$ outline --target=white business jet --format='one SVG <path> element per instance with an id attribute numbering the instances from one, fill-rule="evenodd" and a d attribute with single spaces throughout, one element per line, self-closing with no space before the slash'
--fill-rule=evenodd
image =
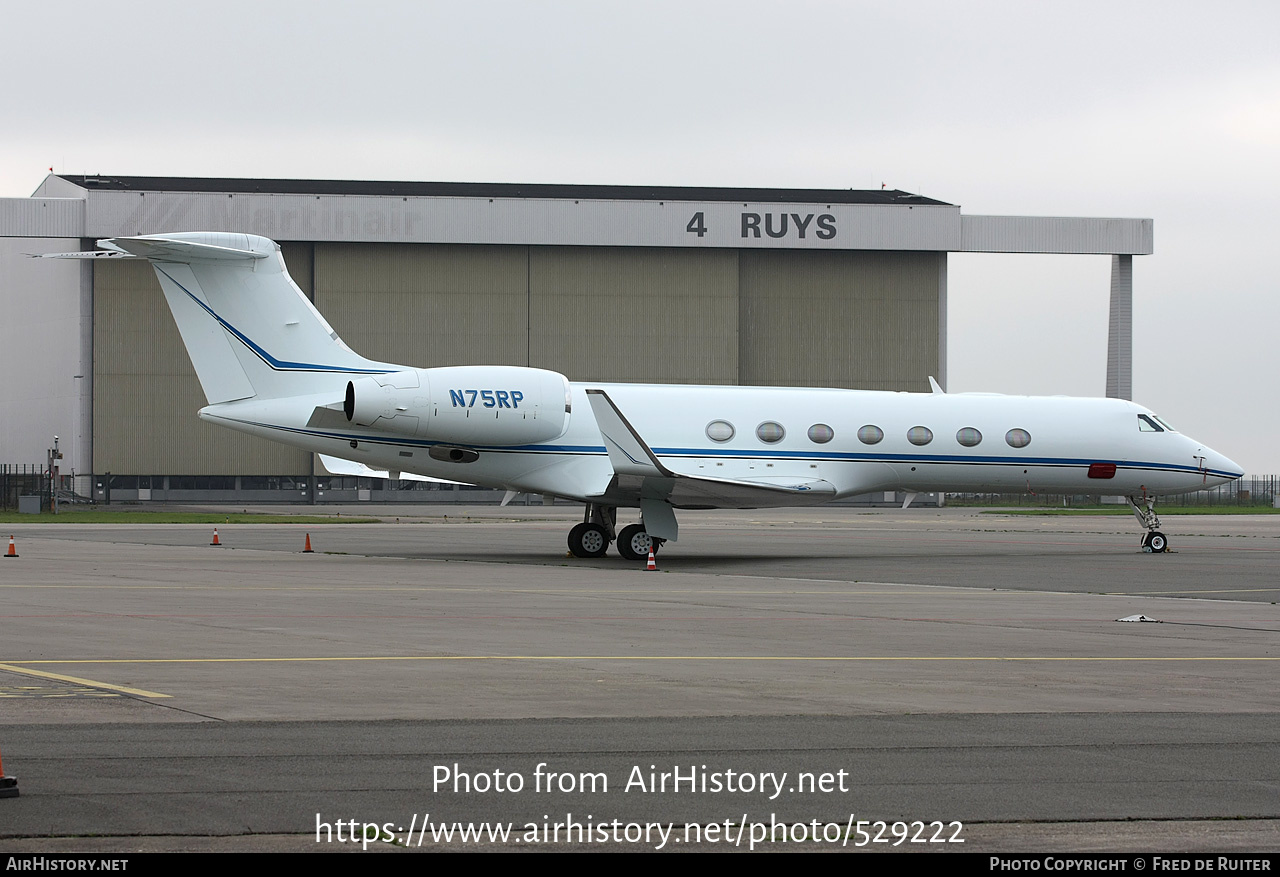
<path id="1" fill-rule="evenodd" d="M 48 255 L 57 258 L 150 260 L 209 403 L 198 415 L 209 422 L 313 451 L 334 474 L 357 471 L 397 478 L 403 473 L 566 498 L 586 504 L 585 519 L 568 533 L 569 550 L 578 557 L 600 557 L 615 540 L 621 556 L 635 560 L 679 534 L 675 509 L 752 508 L 812 505 L 875 491 L 939 492 L 1041 492 L 1125 495 L 1144 530 L 1142 548 L 1155 554 L 1168 549 L 1153 507 L 1156 497 L 1199 490 L 1242 477 L 1238 464 L 1178 431 L 1150 411 L 1127 400 L 944 393 L 931 377 L 932 393 L 799 388 L 573 383 L 554 371 L 514 366 L 461 366 L 423 369 L 368 360 L 348 347 L 290 278 L 277 243 L 252 234 L 195 232 L 113 238 L 99 241 L 97 251 Z M 616 529 L 619 507 L 640 509 L 640 523 Z"/>

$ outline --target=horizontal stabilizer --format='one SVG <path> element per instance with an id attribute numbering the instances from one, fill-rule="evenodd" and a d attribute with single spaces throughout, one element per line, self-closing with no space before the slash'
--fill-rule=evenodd
<path id="1" fill-rule="evenodd" d="M 173 262 L 247 260 L 265 259 L 274 253 L 274 248 L 267 249 L 263 244 L 264 239 L 243 234 L 204 232 L 200 233 L 123 237 L 100 240 L 97 245 L 108 251 L 114 251 L 154 261 Z"/>
<path id="2" fill-rule="evenodd" d="M 266 247 L 270 242 L 255 236 L 233 233 L 196 232 L 110 238 L 96 241 L 101 250 L 64 253 L 37 254 L 42 258 L 105 260 L 141 258 L 157 262 L 186 263 L 197 261 L 238 261 L 266 259 L 274 253 L 274 246 Z"/>
<path id="3" fill-rule="evenodd" d="M 101 250 L 85 251 L 61 253 L 27 254 L 35 258 L 64 259 L 91 260 L 98 260 L 135 259 L 140 257 L 124 252 Z"/>

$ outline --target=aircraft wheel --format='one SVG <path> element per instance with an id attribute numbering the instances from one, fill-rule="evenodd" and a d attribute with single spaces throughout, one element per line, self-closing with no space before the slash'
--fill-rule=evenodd
<path id="1" fill-rule="evenodd" d="M 604 556 L 609 546 L 609 542 L 605 529 L 599 525 L 592 523 L 581 523 L 572 528 L 568 536 L 568 548 L 574 556 L 586 558 L 596 558 Z"/>
<path id="2" fill-rule="evenodd" d="M 636 524 L 625 527 L 620 533 L 617 544 L 618 553 L 625 559 L 634 561 L 647 559 L 651 541 L 643 525 Z"/>
<path id="3" fill-rule="evenodd" d="M 1166 551 L 1168 547 L 1167 539 L 1160 531 L 1154 531 L 1150 533 L 1148 544 L 1153 553 L 1162 553 Z"/>

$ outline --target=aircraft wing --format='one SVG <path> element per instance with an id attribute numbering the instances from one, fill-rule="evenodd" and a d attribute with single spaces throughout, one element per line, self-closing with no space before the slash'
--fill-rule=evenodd
<path id="1" fill-rule="evenodd" d="M 331 475 L 336 475 L 389 479 L 393 476 L 387 470 L 375 470 L 362 463 L 321 454 L 318 456 L 324 469 Z M 420 475 L 408 472 L 398 472 L 394 477 L 401 480 L 431 482 L 447 484 L 466 484 L 461 482 Z"/>
<path id="2" fill-rule="evenodd" d="M 670 478 L 645 479 L 620 474 L 603 496 L 662 500 L 676 508 L 743 508 L 789 507 L 827 502 L 835 496 L 836 488 L 831 483 L 821 480 L 802 481 L 782 478 L 768 480 L 742 479 L 737 480 L 699 476 L 675 475 Z"/>
<path id="3" fill-rule="evenodd" d="M 823 503 L 836 494 L 836 487 L 825 480 L 807 480 L 786 476 L 764 476 L 759 478 L 733 479 L 676 473 L 662 463 L 605 392 L 599 389 L 587 389 L 587 394 L 603 438 L 615 476 L 605 495 L 664 501 L 677 508 L 756 508 Z"/>

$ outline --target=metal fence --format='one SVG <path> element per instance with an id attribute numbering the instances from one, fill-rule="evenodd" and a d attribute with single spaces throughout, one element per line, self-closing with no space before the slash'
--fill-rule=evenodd
<path id="1" fill-rule="evenodd" d="M 112 489 L 118 501 L 133 502 L 152 500 L 175 502 L 308 502 L 308 476 L 107 476 L 95 479 L 108 489 L 97 491 L 97 501 L 110 501 Z M 384 502 L 445 501 L 472 503 L 499 502 L 504 491 L 449 484 L 318 475 L 315 480 L 318 502 L 346 502 L 376 499 Z M 1234 482 L 1187 494 L 1162 496 L 1160 507 L 1234 506 L 1245 507 L 1280 507 L 1280 475 L 1247 476 Z M 1076 507 L 1123 504 L 1123 499 L 1102 494 L 1020 493 L 947 493 L 945 504 L 981 506 Z M 40 509 L 49 510 L 52 501 L 49 470 L 42 465 L 0 464 L 0 510 L 17 510 L 19 496 L 40 496 Z M 906 494 L 885 495 L 879 492 L 843 501 L 854 504 L 898 505 Z M 71 488 L 73 476 L 62 476 L 58 503 L 93 502 L 88 496 L 78 496 Z M 936 497 L 921 495 L 916 504 L 937 503 Z"/>
<path id="2" fill-rule="evenodd" d="M 1280 487 L 1280 476 L 1272 475 L 1247 476 L 1230 483 L 1189 494 L 1167 497 L 1163 501 L 1164 505 L 1191 506 L 1235 505 L 1240 506 L 1274 506 Z"/>
<path id="3" fill-rule="evenodd" d="M 1245 476 L 1233 482 L 1190 493 L 1162 496 L 1158 505 L 1164 507 L 1210 507 L 1214 506 L 1275 507 L 1280 493 L 1280 476 L 1275 475 Z M 975 493 L 947 494 L 949 504 L 1038 507 L 1083 507 L 1116 503 L 1118 499 L 1096 494 L 1023 493 Z"/>
<path id="4" fill-rule="evenodd" d="M 17 510 L 19 503 L 17 499 L 21 496 L 41 496 L 40 508 L 48 508 L 51 500 L 49 472 L 46 467 L 34 464 L 0 464 L 0 509 L 9 510 Z"/>

